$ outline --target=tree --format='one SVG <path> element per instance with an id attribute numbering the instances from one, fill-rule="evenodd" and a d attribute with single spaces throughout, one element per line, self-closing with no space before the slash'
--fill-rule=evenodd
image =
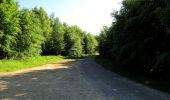
<path id="1" fill-rule="evenodd" d="M 170 14 L 167 12 L 170 11 L 170 1 L 168 0 L 125 0 L 121 3 L 123 4 L 121 9 L 117 12 L 113 13 L 115 20 L 106 35 L 105 34 L 104 36 L 102 31 L 101 33 L 98 40 L 99 40 L 99 45 L 100 54 L 112 60 L 114 63 L 131 68 L 142 71 L 149 74 L 153 74 L 166 77 L 170 75 L 170 68 L 167 66 L 170 66 L 169 60 L 170 56 L 170 40 L 169 42 L 170 38 L 169 32 L 170 28 L 169 19 Z"/>
<path id="2" fill-rule="evenodd" d="M 13 1 L 15 0 L 1 0 L 0 3 L 0 56 L 2 57 L 6 57 L 10 58 L 14 56 L 16 51 L 15 52 L 16 42 L 16 37 L 20 30 L 19 25 L 18 9 L 18 5 Z"/>
<path id="3" fill-rule="evenodd" d="M 41 33 L 41 28 L 39 27 L 39 23 L 37 22 L 39 22 L 37 18 L 35 18 L 35 14 L 31 11 L 28 10 L 28 9 L 24 9 L 20 11 L 20 23 L 21 31 L 17 36 L 17 51 L 16 56 L 20 57 L 31 56 L 39 55 L 41 52 L 41 45 L 43 42 L 45 38 L 44 37 Z"/>
<path id="4" fill-rule="evenodd" d="M 84 39 L 84 46 L 85 54 L 94 54 L 96 52 L 98 44 L 97 43 L 96 39 L 94 38 L 95 37 L 90 34 L 87 34 Z"/>
<path id="5" fill-rule="evenodd" d="M 59 22 L 59 18 L 54 18 L 52 15 L 51 20 L 51 22 L 52 32 L 51 32 L 49 37 L 45 44 L 44 54 L 43 52 L 43 54 L 57 55 L 61 54 L 64 49 L 64 27 L 60 21 Z"/>
<path id="6" fill-rule="evenodd" d="M 79 30 L 78 32 L 79 28 L 76 26 L 72 26 L 70 27 L 66 27 L 65 30 L 64 36 L 65 46 L 65 50 L 64 54 L 67 55 L 71 56 L 72 57 L 81 57 L 83 53 L 82 40 L 80 39 L 80 35 L 78 34 L 81 34 Z"/>
<path id="7" fill-rule="evenodd" d="M 41 29 L 41 34 L 45 37 L 44 42 L 43 44 L 42 42 L 42 50 L 44 53 L 45 45 L 46 39 L 47 41 L 50 35 L 51 29 L 52 31 L 51 27 L 51 23 L 49 17 L 43 8 L 41 7 L 38 9 L 36 6 L 32 11 L 34 12 L 35 16 L 38 20 L 39 26 Z"/>
<path id="8" fill-rule="evenodd" d="M 73 44 L 70 49 L 69 52 L 68 56 L 69 55 L 71 57 L 75 58 L 82 57 L 83 51 L 82 53 L 83 50 L 80 38 L 78 37 L 74 37 L 72 40 Z"/>
<path id="9" fill-rule="evenodd" d="M 75 25 L 73 26 L 69 26 L 65 23 L 62 24 L 59 20 L 59 19 L 54 17 L 54 13 L 49 19 L 49 17 L 45 11 L 42 7 L 38 8 L 36 7 L 31 10 L 25 9 L 18 11 L 18 7 L 17 3 L 14 2 L 14 0 L 1 0 L 0 3 L 0 57 L 3 58 L 5 57 L 10 58 L 21 58 L 25 57 L 36 56 L 41 54 L 48 55 L 58 55 L 60 54 L 73 57 L 80 57 L 85 53 L 90 53 L 90 54 L 94 53 L 97 45 L 97 43 L 93 35 L 88 34 L 84 31 L 82 31 L 82 29 Z"/>
<path id="10" fill-rule="evenodd" d="M 101 31 L 99 36 L 97 36 L 97 40 L 98 40 L 99 46 L 98 47 L 99 48 L 99 53 L 100 53 L 100 55 L 102 55 L 102 56 L 107 56 L 108 54 L 106 54 L 108 50 L 110 50 L 112 47 L 110 44 L 108 44 L 109 42 L 108 41 L 109 39 L 108 39 L 108 36 L 109 36 L 109 30 L 110 28 L 108 26 L 103 26 L 103 29 Z M 112 41 L 112 40 L 111 40 Z M 109 46 L 108 46 L 109 45 Z"/>
<path id="11" fill-rule="evenodd" d="M 51 25 L 49 16 L 47 14 L 43 8 L 41 6 L 39 9 L 36 7 L 32 10 L 34 13 L 36 18 L 40 20 L 39 21 L 42 33 L 44 37 L 48 37 L 50 32 L 51 32 Z"/>

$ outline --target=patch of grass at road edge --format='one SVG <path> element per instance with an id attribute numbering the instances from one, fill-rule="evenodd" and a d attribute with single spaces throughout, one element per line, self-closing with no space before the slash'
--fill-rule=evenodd
<path id="1" fill-rule="evenodd" d="M 22 60 L 0 60 L 0 73 L 5 72 L 17 71 L 18 70 L 30 68 L 43 65 L 48 63 L 57 62 L 63 60 L 67 59 L 65 58 L 67 57 L 59 56 L 38 56 L 34 57 L 30 57 L 26 59 Z"/>
<path id="2" fill-rule="evenodd" d="M 134 81 L 142 84 L 149 87 L 165 92 L 170 93 L 170 85 L 169 85 L 170 83 L 163 80 L 153 79 L 150 78 L 144 75 L 143 74 L 143 73 L 132 70 L 131 69 L 123 68 L 119 66 L 114 64 L 109 60 L 99 56 L 96 56 L 95 59 L 96 63 L 100 64 L 100 65 L 109 70 L 118 74 Z"/>

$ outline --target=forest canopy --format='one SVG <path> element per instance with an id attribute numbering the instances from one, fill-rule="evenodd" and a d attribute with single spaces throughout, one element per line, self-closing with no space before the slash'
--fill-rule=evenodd
<path id="1" fill-rule="evenodd" d="M 163 78 L 169 79 L 170 73 L 170 0 L 125 0 L 122 2 L 122 6 L 120 10 L 113 13 L 112 14 L 113 18 L 114 16 L 115 21 L 113 22 L 111 27 L 104 27 L 100 34 L 97 38 L 99 42 L 99 51 L 100 55 L 104 57 L 112 60 L 112 62 L 119 66 L 122 66 L 126 68 L 130 68 L 132 70 L 138 70 L 146 74 L 153 75 L 161 76 Z"/>
<path id="2" fill-rule="evenodd" d="M 65 23 L 60 22 L 59 18 L 56 18 L 52 13 L 49 17 L 45 10 L 41 7 L 39 8 L 35 7 L 32 9 L 23 9 L 19 10 L 18 8 L 18 4 L 13 0 L 0 0 L 0 57 L 1 59 L 5 58 L 10 59 L 21 59 L 25 57 L 28 57 L 42 55 L 62 55 L 74 57 L 80 57 L 84 55 L 85 54 L 92 54 L 96 52 L 97 48 L 97 42 L 95 39 L 95 37 L 82 30 L 82 29 L 75 25 L 73 26 L 69 26 Z"/>

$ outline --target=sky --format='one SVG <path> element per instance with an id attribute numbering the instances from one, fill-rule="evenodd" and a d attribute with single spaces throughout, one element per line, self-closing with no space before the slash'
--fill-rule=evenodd
<path id="1" fill-rule="evenodd" d="M 103 24 L 104 25 L 110 26 L 113 20 L 112 16 L 111 18 L 111 13 L 116 10 L 118 10 L 120 9 L 122 0 L 15 0 L 19 3 L 19 7 L 20 9 L 25 8 L 31 9 L 35 7 L 35 6 L 39 7 L 43 7 L 46 12 L 47 12 L 49 16 L 51 13 L 55 13 L 55 17 L 57 17 L 59 18 L 61 22 L 65 22 L 69 25 L 75 25 L 79 26 L 82 30 L 92 34 L 95 35 L 99 34 L 101 29 L 103 28 Z"/>

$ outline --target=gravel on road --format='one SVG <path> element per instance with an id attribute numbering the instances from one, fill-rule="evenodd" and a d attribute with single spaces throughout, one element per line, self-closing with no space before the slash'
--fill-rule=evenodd
<path id="1" fill-rule="evenodd" d="M 10 73 L 0 74 L 0 100 L 170 100 L 170 94 L 165 93 L 146 87 L 142 85 L 129 80 L 116 74 L 105 69 L 99 65 L 94 62 L 94 57 L 86 57 L 85 59 L 78 61 L 73 61 L 57 63 L 49 64 L 39 67 L 23 71 L 15 72 Z"/>

